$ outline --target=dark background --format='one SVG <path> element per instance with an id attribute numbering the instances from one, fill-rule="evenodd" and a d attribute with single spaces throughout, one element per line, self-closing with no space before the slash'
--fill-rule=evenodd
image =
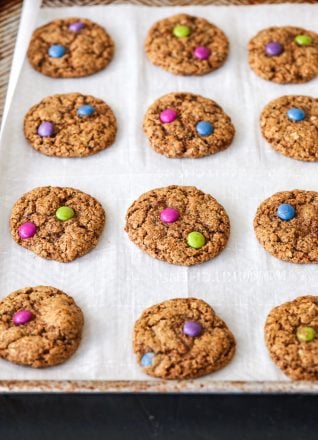
<path id="1" fill-rule="evenodd" d="M 0 440 L 45 440 L 49 439 L 60 440 L 86 439 L 91 440 L 127 440 L 175 439 L 186 440 L 251 440 L 275 439 L 284 440 L 318 440 L 318 396 L 292 395 L 158 395 L 128 394 L 124 395 L 98 394 L 50 394 L 33 395 L 0 395 Z"/>

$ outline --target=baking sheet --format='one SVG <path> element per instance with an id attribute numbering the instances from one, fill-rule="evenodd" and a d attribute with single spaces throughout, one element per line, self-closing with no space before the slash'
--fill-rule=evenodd
<path id="1" fill-rule="evenodd" d="M 260 80 L 247 66 L 246 42 L 259 30 L 270 25 L 296 25 L 315 30 L 318 5 L 263 5 L 246 7 L 194 7 L 152 8 L 133 6 L 102 6 L 40 10 L 37 26 L 56 18 L 70 16 L 87 17 L 106 27 L 116 42 L 115 58 L 106 70 L 87 78 L 67 80 L 46 78 L 24 63 L 3 132 L 0 154 L 0 298 L 21 287 L 41 284 L 52 285 L 72 295 L 83 310 L 86 320 L 82 344 L 76 354 L 65 364 L 45 370 L 33 370 L 0 360 L 0 380 L 148 380 L 136 364 L 131 347 L 131 335 L 134 322 L 146 306 L 174 297 L 196 296 L 207 301 L 228 324 L 237 338 L 237 355 L 227 367 L 196 382 L 202 384 L 213 381 L 283 381 L 287 380 L 270 360 L 263 343 L 263 326 L 267 313 L 274 306 L 302 294 L 317 294 L 318 275 L 315 265 L 293 265 L 271 258 L 257 242 L 253 232 L 252 222 L 258 204 L 266 197 L 277 191 L 297 188 L 318 190 L 317 165 L 293 161 L 274 152 L 259 135 L 258 114 L 268 101 L 283 94 L 305 94 L 316 96 L 317 79 L 307 84 L 281 86 Z M 170 184 L 194 185 L 216 197 L 225 207 L 231 219 L 231 236 L 228 246 L 216 259 L 202 265 L 189 268 L 174 266 L 151 258 L 130 242 L 123 230 L 125 213 L 132 201 L 145 191 Z M 107 224 L 98 247 L 88 255 L 68 264 L 44 260 L 17 246 L 10 237 L 8 220 L 13 203 L 23 193 L 35 187 L 46 185 L 73 186 L 100 199 L 107 212 Z M 116 143 L 106 151 L 85 159 L 61 159 L 45 157 L 30 148 L 24 139 L 22 130 L 23 114 L 46 95 L 76 91 L 100 97 L 110 104 L 117 116 L 119 129 Z M 186 91 L 201 94 L 217 101 L 231 117 L 237 130 L 235 140 L 229 149 L 214 156 L 195 160 L 168 159 L 151 151 L 142 132 L 141 125 L 145 110 L 156 98 L 171 91 Z M 197 78 L 176 77 L 151 65 L 143 53 L 143 41 L 148 29 L 154 21 L 181 12 L 202 16 L 224 29 L 230 40 L 231 48 L 228 60 L 222 68 L 211 74 Z"/>

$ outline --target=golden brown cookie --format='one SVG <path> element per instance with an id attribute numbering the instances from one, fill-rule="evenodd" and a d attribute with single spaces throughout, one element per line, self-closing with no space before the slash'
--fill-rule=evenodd
<path id="1" fill-rule="evenodd" d="M 225 149 L 231 144 L 235 133 L 235 129 L 230 118 L 216 102 L 210 99 L 197 95 L 189 93 L 176 93 L 170 93 L 158 99 L 149 107 L 144 118 L 143 128 L 152 148 L 157 152 L 171 158 L 198 158 L 216 153 Z"/>
<path id="2" fill-rule="evenodd" d="M 114 42 L 104 28 L 93 22 L 87 19 L 81 18 L 66 18 L 52 21 L 36 29 L 33 33 L 27 54 L 30 63 L 34 69 L 43 74 L 51 77 L 60 78 L 70 78 L 87 76 L 95 73 L 103 69 L 108 65 L 112 58 L 114 53 Z"/>
<path id="3" fill-rule="evenodd" d="M 286 156 L 296 159 L 306 161 L 318 161 L 318 99 L 307 96 L 283 96 L 268 103 L 263 110 L 260 117 L 260 124 L 262 133 L 264 137 L 275 150 Z"/>
<path id="4" fill-rule="evenodd" d="M 145 43 L 145 50 L 150 61 L 154 64 L 174 74 L 181 75 L 202 75 L 210 72 L 222 66 L 227 57 L 229 48 L 229 43 L 225 34 L 216 26 L 203 18 L 192 16 L 185 14 L 179 14 L 174 16 L 166 18 L 155 23 L 149 31 Z"/>
<path id="5" fill-rule="evenodd" d="M 25 116 L 24 121 L 24 133 L 26 138 L 34 149 L 48 156 L 65 157 L 83 157 L 94 154 L 110 146 L 115 140 L 117 129 L 116 119 L 110 107 L 103 100 L 87 95 L 83 95 L 79 93 L 69 93 L 49 96 L 43 99 L 37 104 L 31 107 Z"/>
<path id="6" fill-rule="evenodd" d="M 194 187 L 173 185 L 163 188 L 154 189 L 141 195 L 130 207 L 127 212 L 125 230 L 132 241 L 139 247 L 154 258 L 174 264 L 188 266 L 205 262 L 214 258 L 225 248 L 230 232 L 230 221 L 225 209 L 209 194 L 205 193 Z"/>
<path id="7" fill-rule="evenodd" d="M 102 206 L 95 198 L 76 189 L 57 187 L 39 187 L 23 195 L 13 206 L 10 218 L 10 228 L 12 237 L 21 246 L 46 259 L 64 262 L 69 262 L 88 253 L 96 246 L 105 224 L 105 212 Z"/>
<path id="8" fill-rule="evenodd" d="M 295 263 L 318 263 L 318 192 L 312 191 L 293 190 L 276 193 L 261 203 L 257 210 L 254 220 L 254 229 L 257 238 L 266 251 L 272 255 L 282 260 Z"/>
<path id="9" fill-rule="evenodd" d="M 318 34 L 308 30 L 297 27 L 285 26 L 287 27 L 272 27 L 261 30 L 258 34 L 251 39 L 248 45 L 248 55 L 249 63 L 251 67 L 257 75 L 264 79 L 283 84 L 290 83 L 304 83 L 314 78 L 318 73 Z"/>
<path id="10" fill-rule="evenodd" d="M 265 325 L 265 341 L 271 357 L 277 366 L 287 375 L 292 379 L 297 380 L 309 380 L 314 381 L 318 380 L 318 340 L 317 336 L 318 326 L 318 296 L 304 296 L 299 297 L 292 301 L 287 302 L 272 309 L 267 318 Z"/>
<path id="11" fill-rule="evenodd" d="M 35 368 L 50 367 L 65 362 L 77 349 L 80 342 L 84 320 L 82 312 L 71 297 L 56 288 L 48 286 L 37 286 L 20 289 L 12 293 L 0 302 L 0 357 L 14 363 Z"/>
<path id="12" fill-rule="evenodd" d="M 160 303 L 145 310 L 135 324 L 133 339 L 133 348 L 136 355 L 138 364 L 140 364 L 146 374 L 163 379 L 187 379 L 194 378 L 209 374 L 227 365 L 234 355 L 236 344 L 234 337 L 223 320 L 218 317 L 210 306 L 202 300 L 194 298 L 177 298 Z"/>

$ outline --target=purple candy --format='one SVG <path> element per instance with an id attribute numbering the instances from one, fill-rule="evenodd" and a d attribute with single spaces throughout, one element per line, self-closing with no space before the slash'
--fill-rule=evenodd
<path id="1" fill-rule="evenodd" d="M 206 47 L 202 46 L 199 46 L 195 48 L 194 52 L 194 56 L 198 59 L 203 60 L 207 60 L 209 57 L 211 53 L 210 49 Z"/>
<path id="2" fill-rule="evenodd" d="M 188 336 L 195 337 L 200 335 L 202 331 L 202 327 L 201 324 L 195 321 L 185 321 L 183 328 L 183 333 Z"/>
<path id="3" fill-rule="evenodd" d="M 179 211 L 173 208 L 166 208 L 160 212 L 160 217 L 162 222 L 167 223 L 172 223 L 178 220 L 179 216 Z"/>
<path id="4" fill-rule="evenodd" d="M 267 44 L 265 48 L 265 51 L 268 56 L 276 56 L 280 55 L 283 51 L 283 47 L 280 43 L 276 42 L 271 42 Z"/>
<path id="5" fill-rule="evenodd" d="M 73 32 L 78 32 L 84 28 L 85 26 L 86 25 L 82 22 L 78 21 L 79 22 L 74 22 L 69 25 L 68 29 Z"/>
<path id="6" fill-rule="evenodd" d="M 174 121 L 176 119 L 177 115 L 176 111 L 172 109 L 168 108 L 160 113 L 160 119 L 162 123 L 170 123 Z"/>
<path id="7" fill-rule="evenodd" d="M 47 121 L 43 121 L 39 126 L 37 130 L 39 136 L 44 137 L 49 137 L 53 135 L 54 131 L 54 127 L 53 123 Z"/>
<path id="8" fill-rule="evenodd" d="M 23 325 L 30 321 L 33 317 L 33 315 L 30 311 L 26 310 L 23 310 L 19 311 L 14 314 L 12 319 L 14 324 L 17 325 Z"/>
<path id="9" fill-rule="evenodd" d="M 23 239 L 27 239 L 33 237 L 35 234 L 37 229 L 35 224 L 32 222 L 27 222 L 22 224 L 21 224 L 19 228 L 18 229 L 18 233 L 19 237 Z"/>

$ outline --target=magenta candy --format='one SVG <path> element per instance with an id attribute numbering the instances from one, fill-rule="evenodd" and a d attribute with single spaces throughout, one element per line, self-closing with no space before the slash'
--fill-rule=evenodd
<path id="1" fill-rule="evenodd" d="M 79 22 L 74 22 L 69 25 L 68 29 L 73 32 L 78 32 L 84 28 L 85 26 L 86 25 L 82 22 L 78 21 Z"/>
<path id="2" fill-rule="evenodd" d="M 177 113 L 174 109 L 170 109 L 168 108 L 160 113 L 160 118 L 161 122 L 165 123 L 169 123 L 173 122 L 176 118 L 177 117 Z"/>
<path id="3" fill-rule="evenodd" d="M 183 333 L 188 336 L 193 337 L 199 336 L 200 335 L 202 331 L 202 327 L 200 323 L 195 321 L 185 321 L 184 324 L 183 329 Z"/>
<path id="4" fill-rule="evenodd" d="M 32 238 L 35 234 L 37 229 L 35 224 L 32 222 L 27 222 L 22 224 L 21 224 L 18 229 L 18 233 L 20 238 L 25 239 Z"/>
<path id="5" fill-rule="evenodd" d="M 167 223 L 173 223 L 179 219 L 179 211 L 173 208 L 166 208 L 160 212 L 160 217 L 162 222 Z"/>
<path id="6" fill-rule="evenodd" d="M 47 121 L 43 121 L 39 126 L 37 130 L 39 136 L 44 137 L 49 137 L 53 135 L 54 133 L 54 127 L 53 123 Z"/>
<path id="7" fill-rule="evenodd" d="M 17 325 L 23 325 L 27 323 L 33 318 L 33 314 L 30 311 L 26 310 L 23 310 L 19 311 L 14 314 L 12 319 L 14 324 Z"/>
<path id="8" fill-rule="evenodd" d="M 195 48 L 194 52 L 194 56 L 198 59 L 203 60 L 207 60 L 211 54 L 211 52 L 209 48 L 203 46 L 199 46 Z"/>

